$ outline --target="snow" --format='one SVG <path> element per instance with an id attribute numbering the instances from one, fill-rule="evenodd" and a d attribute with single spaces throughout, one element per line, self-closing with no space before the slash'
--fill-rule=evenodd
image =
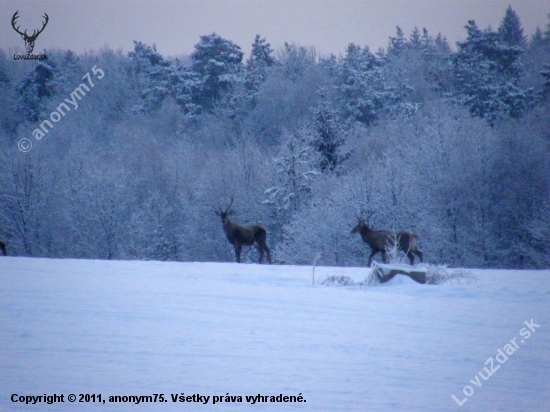
<path id="1" fill-rule="evenodd" d="M 550 376 L 550 271 L 471 270 L 479 279 L 477 283 L 433 286 L 421 285 L 400 274 L 386 284 L 371 287 L 351 286 L 324 286 L 317 283 L 328 276 L 348 276 L 358 283 L 369 274 L 366 268 L 315 267 L 316 284 L 312 284 L 312 267 L 222 263 L 195 263 L 42 259 L 7 257 L 0 260 L 0 410 L 117 410 L 215 410 L 408 411 L 546 410 L 550 402 L 548 383 Z M 46 395 L 67 394 L 137 395 L 165 394 L 165 405 L 105 404 L 38 404 L 30 406 L 10 401 L 11 395 Z M 539 326 L 488 380 L 479 379 L 481 388 L 472 383 L 487 361 L 514 338 L 520 343 L 520 331 L 530 319 Z M 173 403 L 169 394 L 212 396 L 241 395 L 242 403 Z M 255 395 L 303 395 L 306 403 L 263 403 L 250 406 L 244 396 Z M 461 407 L 450 396 L 462 401 L 466 384 L 475 391 Z"/>

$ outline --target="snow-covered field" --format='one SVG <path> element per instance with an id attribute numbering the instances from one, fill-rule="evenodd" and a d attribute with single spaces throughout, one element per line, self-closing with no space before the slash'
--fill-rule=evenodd
<path id="1" fill-rule="evenodd" d="M 312 285 L 312 267 L 243 264 L 139 262 L 37 259 L 8 257 L 0 259 L 0 410 L 54 411 L 217 410 L 407 411 L 548 411 L 550 406 L 550 271 L 473 270 L 480 280 L 474 284 L 425 286 L 399 276 L 386 285 L 372 287 Z M 316 279 L 342 274 L 361 282 L 367 274 L 366 268 L 316 267 Z M 162 394 L 169 402 L 152 404 L 109 403 L 108 396 L 137 396 Z M 27 405 L 10 401 L 12 395 L 33 396 L 63 394 L 65 403 Z M 266 395 L 303 396 L 307 403 L 247 403 L 246 396 Z M 171 394 L 210 396 L 207 404 L 172 402 Z M 78 403 L 79 394 L 101 394 L 106 403 Z M 242 396 L 243 403 L 226 402 L 225 395 Z M 492 356 L 494 374 L 484 381 L 478 373 L 487 376 Z M 68 394 L 77 394 L 76 403 L 68 403 Z M 213 395 L 223 398 L 213 406 Z M 509 352 L 506 360 L 498 351 Z M 515 338 L 518 350 L 509 342 Z"/>

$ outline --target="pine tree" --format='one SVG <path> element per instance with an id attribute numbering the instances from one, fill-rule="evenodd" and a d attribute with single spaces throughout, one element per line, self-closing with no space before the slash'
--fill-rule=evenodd
<path id="1" fill-rule="evenodd" d="M 422 37 L 418 28 L 417 29 L 416 25 L 410 37 L 409 45 L 414 48 L 420 48 L 422 44 Z M 425 28 L 426 34 L 427 36 L 427 32 Z"/>
<path id="2" fill-rule="evenodd" d="M 455 100 L 467 106 L 474 115 L 487 119 L 491 125 L 498 118 L 506 116 L 519 117 L 530 103 L 530 92 L 519 88 L 519 67 L 518 60 L 522 50 L 518 47 L 505 44 L 501 39 L 500 35 L 490 29 L 480 30 L 474 21 L 469 21 L 467 27 L 468 37 L 466 41 L 457 43 L 459 50 L 453 56 L 454 91 L 453 96 Z"/>
<path id="3" fill-rule="evenodd" d="M 269 43 L 267 43 L 265 38 L 260 38 L 260 35 L 256 35 L 253 45 L 252 44 L 251 54 L 247 62 L 247 68 L 268 67 L 275 65 L 275 61 L 272 55 L 273 51 L 271 48 Z"/>
<path id="4" fill-rule="evenodd" d="M 519 18 L 515 11 L 509 6 L 506 11 L 505 15 L 502 21 L 498 30 L 498 33 L 504 43 L 510 46 L 514 46 L 525 47 L 527 43 L 527 40 L 523 33 L 523 29 Z"/>
<path id="5" fill-rule="evenodd" d="M 398 26 L 396 28 L 396 37 L 390 37 L 388 48 L 388 54 L 398 54 L 405 49 L 408 43 L 405 37 L 403 30 Z"/>
<path id="6" fill-rule="evenodd" d="M 403 111 L 408 113 L 410 108 L 407 101 L 407 95 L 411 89 L 395 76 L 390 76 L 384 70 L 384 55 L 379 57 L 372 54 L 367 46 L 362 48 L 352 43 L 348 46 L 345 57 L 340 61 L 336 61 L 333 70 L 347 116 L 368 126 L 383 114 L 395 114 Z"/>
<path id="7" fill-rule="evenodd" d="M 195 45 L 195 50 L 191 55 L 192 62 L 191 66 L 191 70 L 198 75 L 197 89 L 194 93 L 194 99 L 195 103 L 207 109 L 211 109 L 216 101 L 224 92 L 228 91 L 234 81 L 236 81 L 240 74 L 243 55 L 239 46 L 228 40 L 223 39 L 218 35 L 214 33 L 213 34 L 200 37 L 200 42 Z"/>
<path id="8" fill-rule="evenodd" d="M 267 74 L 267 69 L 272 66 L 274 66 L 276 62 L 272 55 L 273 53 L 269 43 L 267 43 L 265 38 L 261 39 L 259 35 L 256 35 L 254 42 L 252 46 L 251 54 L 246 64 L 246 87 L 253 95 L 258 91 L 261 84 L 265 81 Z"/>
<path id="9" fill-rule="evenodd" d="M 134 51 L 129 53 L 128 55 L 132 62 L 132 67 L 133 73 L 136 77 L 139 85 L 142 101 L 134 107 L 134 110 L 150 112 L 159 109 L 164 101 L 169 96 L 173 98 L 186 113 L 194 113 L 198 111 L 199 107 L 191 103 L 192 95 L 192 90 L 195 83 L 195 80 L 192 72 L 185 68 L 176 69 L 170 62 L 165 59 L 157 52 L 155 44 L 152 47 L 139 42 L 134 41 Z"/>
<path id="10" fill-rule="evenodd" d="M 529 43 L 529 48 L 533 49 L 539 47 L 543 46 L 544 43 L 543 34 L 540 28 L 541 27 L 537 27 L 534 34 L 533 34 Z"/>
<path id="11" fill-rule="evenodd" d="M 16 90 L 20 97 L 19 111 L 22 112 L 24 120 L 30 122 L 37 122 L 47 115 L 45 106 L 47 101 L 54 96 L 58 87 L 57 76 L 57 71 L 50 63 L 39 61 L 30 73 L 26 75 L 16 87 Z"/>
<path id="12" fill-rule="evenodd" d="M 312 128 L 315 134 L 311 145 L 320 153 L 320 168 L 322 172 L 333 171 L 350 156 L 350 152 L 345 153 L 341 153 L 341 150 L 346 141 L 345 136 L 347 131 L 345 124 L 339 115 L 337 110 L 331 108 L 328 92 L 326 88 L 318 89 L 319 103 L 316 107 L 311 108 L 312 120 Z"/>

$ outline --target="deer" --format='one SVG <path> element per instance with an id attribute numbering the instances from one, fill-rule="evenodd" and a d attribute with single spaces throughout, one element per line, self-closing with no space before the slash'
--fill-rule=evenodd
<path id="1" fill-rule="evenodd" d="M 34 30 L 31 36 L 27 35 L 27 29 L 24 33 L 19 30 L 20 25 L 16 27 L 16 21 L 18 17 L 18 10 L 13 15 L 11 23 L 13 28 L 17 33 L 21 35 L 21 36 L 25 42 L 25 47 L 28 54 L 33 52 L 35 42 L 40 33 L 44 30 L 49 20 L 47 13 L 44 13 L 45 20 L 41 29 L 37 30 Z"/>
<path id="2" fill-rule="evenodd" d="M 387 250 L 394 246 L 394 241 L 397 241 L 397 246 L 398 250 L 403 251 L 409 259 L 411 266 L 414 265 L 414 257 L 413 253 L 419 257 L 422 263 L 423 257 L 422 253 L 418 248 L 418 236 L 408 231 L 401 231 L 396 234 L 388 230 L 372 230 L 365 221 L 363 217 L 363 212 L 358 218 L 358 223 L 351 231 L 351 235 L 359 233 L 363 241 L 369 245 L 372 250 L 368 260 L 368 266 L 370 267 L 374 256 L 380 252 L 384 263 L 387 263 Z M 372 215 L 372 211 L 365 220 L 368 220 Z"/>
<path id="3" fill-rule="evenodd" d="M 259 264 L 261 264 L 264 256 L 264 250 L 267 254 L 268 263 L 271 264 L 271 257 L 270 250 L 266 243 L 267 232 L 265 228 L 257 224 L 255 224 L 248 226 L 242 226 L 235 223 L 230 220 L 229 217 L 232 213 L 230 209 L 233 203 L 233 197 L 231 197 L 231 201 L 228 207 L 224 211 L 220 206 L 219 211 L 215 211 L 215 214 L 221 217 L 223 228 L 227 238 L 234 247 L 237 263 L 240 263 L 241 259 L 242 245 L 253 246 L 259 251 Z"/>

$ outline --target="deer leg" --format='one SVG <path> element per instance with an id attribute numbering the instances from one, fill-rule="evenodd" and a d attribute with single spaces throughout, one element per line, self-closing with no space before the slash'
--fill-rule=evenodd
<path id="1" fill-rule="evenodd" d="M 379 252 L 375 250 L 373 250 L 370 255 L 368 259 L 368 267 L 370 267 L 374 256 Z"/>
<path id="2" fill-rule="evenodd" d="M 240 243 L 236 243 L 234 246 L 236 257 L 237 263 L 240 263 L 241 252 L 242 250 L 242 245 Z"/>
<path id="3" fill-rule="evenodd" d="M 414 265 L 414 257 L 413 253 L 409 251 L 407 254 L 408 259 L 409 257 L 410 263 L 411 266 Z"/>
<path id="4" fill-rule="evenodd" d="M 418 257 L 419 257 L 421 263 L 422 261 L 423 263 L 423 256 L 421 251 L 417 250 L 415 252 Z"/>
<path id="5" fill-rule="evenodd" d="M 382 258 L 384 263 L 387 264 L 387 259 L 386 250 L 382 250 L 381 252 L 382 254 Z"/>
<path id="6" fill-rule="evenodd" d="M 266 244 L 264 244 L 263 247 L 267 254 L 267 256 L 269 264 L 271 264 L 271 259 L 270 250 Z"/>
<path id="7" fill-rule="evenodd" d="M 7 257 L 6 247 L 5 243 L 0 241 L 0 248 L 2 251 L 5 257 L 6 255 Z"/>
<path id="8" fill-rule="evenodd" d="M 262 247 L 256 242 L 255 241 L 254 246 L 257 250 L 259 254 L 259 264 L 261 264 L 263 259 L 264 252 Z"/>

